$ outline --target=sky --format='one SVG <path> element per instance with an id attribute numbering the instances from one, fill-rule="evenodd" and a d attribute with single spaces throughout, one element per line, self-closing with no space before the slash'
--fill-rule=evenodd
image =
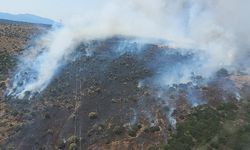
<path id="1" fill-rule="evenodd" d="M 12 13 L 14 14 L 27 13 L 49 18 L 58 21 L 62 20 L 63 22 L 64 18 L 66 18 L 70 17 L 75 14 L 81 14 L 87 9 L 94 5 L 97 5 L 97 1 L 99 6 L 103 3 L 99 0 L 92 1 L 90 0 L 40 0 L 0 0 L 0 12 Z"/>

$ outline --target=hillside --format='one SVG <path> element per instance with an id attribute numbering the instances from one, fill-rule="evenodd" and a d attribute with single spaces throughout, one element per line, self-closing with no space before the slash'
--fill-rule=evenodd
<path id="1" fill-rule="evenodd" d="M 167 65 L 171 66 L 176 63 L 187 60 L 192 57 L 192 54 L 181 54 L 177 49 L 150 43 L 144 45 L 143 50 L 137 53 L 132 52 L 140 47 L 135 41 L 130 42 L 130 38 L 117 36 L 102 40 L 79 44 L 71 60 L 57 75 L 52 82 L 41 94 L 37 94 L 30 100 L 28 96 L 21 100 L 11 96 L 6 96 L 4 92 L 8 86 L 17 64 L 17 57 L 26 49 L 32 47 L 33 39 L 47 32 L 51 28 L 48 26 L 0 21 L 0 80 L 1 84 L 0 99 L 0 125 L 0 141 L 2 149 L 16 149 L 20 150 L 35 149 L 120 149 L 167 149 L 171 150 L 196 149 L 248 149 L 250 141 L 250 119 L 249 76 L 241 73 L 235 73 L 229 74 L 227 70 L 223 69 L 218 70 L 216 76 L 206 84 L 198 84 L 203 82 L 203 78 L 195 75 L 192 83 L 174 85 L 169 88 L 162 88 L 153 85 L 150 79 L 159 72 Z M 126 46 L 121 47 L 119 45 L 125 41 Z M 91 52 L 85 47 L 92 47 Z M 197 99 L 204 100 L 200 104 Z M 124 48 L 128 51 L 118 51 Z M 194 93 L 199 93 L 196 98 Z"/>

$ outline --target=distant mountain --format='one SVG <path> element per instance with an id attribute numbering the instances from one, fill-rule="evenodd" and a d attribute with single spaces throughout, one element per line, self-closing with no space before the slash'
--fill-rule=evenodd
<path id="1" fill-rule="evenodd" d="M 0 19 L 5 19 L 7 20 L 18 21 L 32 23 L 43 24 L 47 24 L 51 25 L 55 23 L 56 22 L 50 19 L 37 16 L 29 14 L 15 14 L 17 15 L 13 14 L 5 13 L 0 12 Z"/>

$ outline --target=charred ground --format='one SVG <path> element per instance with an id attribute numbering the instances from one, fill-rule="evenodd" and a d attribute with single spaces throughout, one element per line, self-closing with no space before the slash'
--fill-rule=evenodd
<path id="1" fill-rule="evenodd" d="M 161 97 L 156 96 L 159 91 L 159 87 L 155 86 L 150 82 L 153 76 L 159 72 L 164 65 L 184 61 L 193 54 L 184 55 L 177 53 L 164 54 L 163 51 L 175 51 L 170 48 L 152 44 L 145 45 L 144 51 L 136 53 L 131 51 L 136 43 L 129 43 L 122 49 L 129 49 L 125 51 L 113 51 L 113 47 L 121 41 L 126 40 L 122 37 L 115 37 L 101 41 L 93 41 L 89 44 L 95 45 L 92 55 L 87 55 L 86 44 L 80 44 L 76 51 L 78 57 L 72 56 L 72 61 L 63 68 L 44 92 L 35 96 L 32 100 L 27 99 L 19 100 L 12 97 L 4 97 L 4 91 L 15 68 L 16 58 L 27 46 L 32 46 L 32 39 L 50 28 L 45 26 L 28 24 L 20 24 L 9 22 L 2 22 L 0 26 L 1 30 L 0 34 L 1 68 L 1 105 L 0 114 L 1 118 L 0 137 L 2 149 L 119 149 L 243 149 L 247 149 L 250 140 L 249 119 L 250 111 L 249 97 L 248 76 L 239 73 L 229 74 L 225 69 L 221 69 L 214 78 L 206 86 L 192 83 L 175 85 L 171 88 L 160 89 L 163 93 Z M 198 98 L 206 101 L 203 105 L 193 107 L 189 97 L 190 91 L 201 93 Z M 196 76 L 194 81 L 202 82 L 202 77 Z M 177 124 L 171 123 L 171 117 L 176 118 Z M 175 111 L 171 109 L 170 104 L 175 106 Z M 143 80 L 144 86 L 139 86 Z M 237 97 L 237 93 L 242 97 Z"/>

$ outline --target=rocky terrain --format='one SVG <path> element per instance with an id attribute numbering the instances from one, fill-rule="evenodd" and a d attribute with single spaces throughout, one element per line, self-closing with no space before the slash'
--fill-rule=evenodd
<path id="1" fill-rule="evenodd" d="M 82 149 L 112 149 L 116 150 L 125 149 L 148 149 L 152 150 L 161 149 L 180 150 L 187 149 L 220 149 L 227 150 L 232 149 L 247 150 L 250 146 L 250 112 L 249 85 L 250 77 L 246 74 L 240 72 L 230 73 L 225 69 L 220 69 L 213 78 L 205 84 L 199 84 L 205 81 L 201 76 L 194 76 L 193 82 L 162 88 L 153 84 L 150 79 L 163 69 L 164 65 L 184 61 L 193 55 L 192 54 L 184 55 L 175 51 L 175 49 L 154 44 L 146 44 L 143 51 L 137 53 L 131 52 L 138 49 L 138 44 L 129 42 L 122 48 L 128 51 L 119 51 L 118 44 L 126 39 L 122 37 L 113 37 L 100 41 L 93 41 L 89 44 L 95 46 L 90 53 L 86 48 L 86 43 L 79 44 L 72 60 L 58 74 L 46 90 L 30 99 L 27 97 L 21 100 L 4 94 L 13 74 L 17 61 L 17 57 L 25 49 L 31 46 L 33 39 L 47 32 L 49 26 L 4 21 L 0 21 L 0 80 L 1 84 L 0 103 L 0 139 L 1 149 L 16 149 L 20 150 L 35 149 L 47 150 L 58 149 L 67 149 L 71 150 Z"/>

